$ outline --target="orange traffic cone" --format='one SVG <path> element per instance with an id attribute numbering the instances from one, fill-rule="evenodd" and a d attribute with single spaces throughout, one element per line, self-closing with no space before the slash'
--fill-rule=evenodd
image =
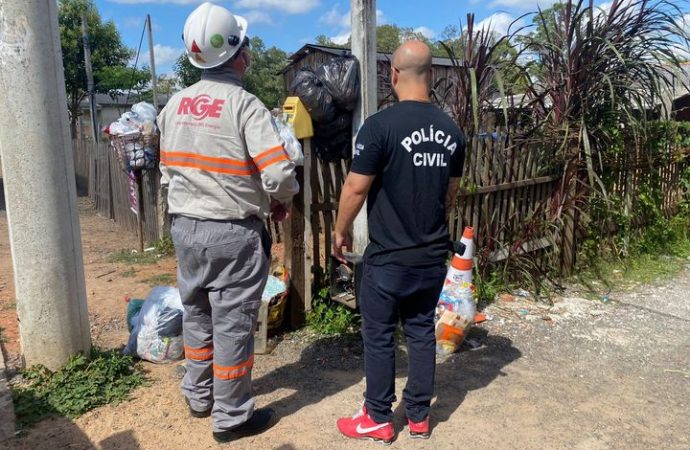
<path id="1" fill-rule="evenodd" d="M 463 235 L 460 241 L 465 245 L 465 250 L 462 255 L 454 254 L 451 263 L 446 279 L 446 284 L 453 283 L 472 283 L 473 278 L 472 274 L 474 245 L 473 241 L 474 233 L 472 227 L 466 227 L 464 230 Z"/>

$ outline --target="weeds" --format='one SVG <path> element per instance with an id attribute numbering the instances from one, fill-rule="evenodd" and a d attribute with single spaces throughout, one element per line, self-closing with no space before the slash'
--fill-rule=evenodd
<path id="1" fill-rule="evenodd" d="M 160 260 L 161 256 L 156 252 L 145 252 L 141 253 L 131 250 L 124 249 L 113 253 L 108 256 L 107 262 L 112 263 L 119 263 L 141 265 L 147 265 L 154 264 Z"/>
<path id="2" fill-rule="evenodd" d="M 312 309 L 307 316 L 307 326 L 314 332 L 320 335 L 339 335 L 357 332 L 361 323 L 361 319 L 359 315 L 348 307 L 332 301 L 329 294 L 329 288 L 325 287 L 319 291 L 312 304 Z"/>
<path id="3" fill-rule="evenodd" d="M 130 268 L 130 269 L 124 272 L 122 272 L 121 276 L 125 278 L 131 278 L 135 276 L 136 275 L 136 271 L 134 268 Z"/>
<path id="4" fill-rule="evenodd" d="M 175 275 L 167 274 L 163 274 L 155 275 L 143 281 L 148 284 L 152 287 L 159 286 L 175 285 L 177 281 Z"/>
<path id="5" fill-rule="evenodd" d="M 20 383 L 13 383 L 12 392 L 18 424 L 23 427 L 29 426 L 47 417 L 58 415 L 73 419 L 95 408 L 108 404 L 116 405 L 128 399 L 132 390 L 147 383 L 144 376 L 135 366 L 131 357 L 122 355 L 116 350 L 104 351 L 93 348 L 90 359 L 81 354 L 72 357 L 65 367 L 53 373 L 43 366 L 34 366 L 22 372 Z"/>
<path id="6" fill-rule="evenodd" d="M 4 343 L 8 342 L 7 341 L 3 333 L 4 330 L 1 326 L 0 328 L 0 344 Z"/>
<path id="7" fill-rule="evenodd" d="M 151 251 L 141 253 L 134 250 L 123 249 L 110 254 L 107 258 L 108 263 L 119 263 L 139 265 L 147 265 L 154 264 L 162 258 L 176 255 L 171 237 L 165 237 L 153 243 L 153 250 Z"/>

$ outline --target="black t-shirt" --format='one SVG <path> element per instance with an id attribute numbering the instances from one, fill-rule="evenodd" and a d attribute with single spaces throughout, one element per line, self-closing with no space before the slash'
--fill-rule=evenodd
<path id="1" fill-rule="evenodd" d="M 461 177 L 466 145 L 465 137 L 449 116 L 432 104 L 412 101 L 403 101 L 368 118 L 358 133 L 351 171 L 358 174 L 376 176 L 368 196 L 369 244 L 365 253 L 365 262 L 374 265 L 392 264 L 411 267 L 422 267 L 443 264 L 447 256 L 449 235 L 446 220 L 445 202 L 450 177 Z"/>

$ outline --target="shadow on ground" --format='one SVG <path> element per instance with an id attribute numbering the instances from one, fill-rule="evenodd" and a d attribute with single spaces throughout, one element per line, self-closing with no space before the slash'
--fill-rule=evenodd
<path id="1" fill-rule="evenodd" d="M 283 417 L 287 417 L 306 407 L 358 384 L 364 378 L 364 363 L 362 342 L 358 334 L 320 339 L 307 347 L 302 353 L 299 361 L 279 368 L 253 381 L 256 395 L 264 395 L 283 388 L 295 392 L 270 404 Z M 520 358 L 522 354 L 508 338 L 488 334 L 485 330 L 475 328 L 469 336 L 481 343 L 481 347 L 474 350 L 466 348 L 437 364 L 436 387 L 436 399 L 432 406 L 432 420 L 434 424 L 447 421 L 463 402 L 468 392 L 486 387 L 499 376 L 505 376 L 503 368 Z M 406 377 L 408 360 L 405 352 L 399 351 L 397 357 L 396 379 Z M 396 421 L 404 422 L 404 406 L 398 401 Z M 343 409 L 343 415 L 351 415 L 354 411 Z"/>

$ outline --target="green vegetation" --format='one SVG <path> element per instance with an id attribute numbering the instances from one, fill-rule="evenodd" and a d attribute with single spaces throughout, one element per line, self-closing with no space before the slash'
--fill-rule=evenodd
<path id="1" fill-rule="evenodd" d="M 112 253 L 107 257 L 107 261 L 111 263 L 121 263 L 139 265 L 143 265 L 154 264 L 164 257 L 175 256 L 175 251 L 174 246 L 170 237 L 165 237 L 153 243 L 153 251 L 140 253 L 134 250 L 124 249 Z M 132 267 L 129 271 L 122 273 L 124 277 L 134 276 Z"/>
<path id="2" fill-rule="evenodd" d="M 174 244 L 170 236 L 165 236 L 153 244 L 155 250 L 159 255 L 164 256 L 175 256 L 175 251 Z"/>
<path id="3" fill-rule="evenodd" d="M 160 274 L 151 277 L 143 281 L 148 284 L 152 287 L 159 286 L 167 286 L 176 284 L 176 276 L 171 274 Z"/>
<path id="4" fill-rule="evenodd" d="M 114 252 L 107 257 L 107 261 L 110 263 L 120 263 L 142 265 L 154 264 L 161 259 L 161 255 L 156 252 L 146 252 L 140 253 L 136 251 L 125 249 Z"/>
<path id="5" fill-rule="evenodd" d="M 307 316 L 307 326 L 315 333 L 321 335 L 337 335 L 351 333 L 356 333 L 359 329 L 361 318 L 355 311 L 345 306 L 330 300 L 329 289 L 325 287 L 319 290 L 312 303 L 312 309 Z"/>
<path id="6" fill-rule="evenodd" d="M 54 373 L 41 366 L 33 367 L 21 372 L 21 381 L 11 387 L 19 426 L 26 427 L 47 417 L 56 415 L 75 418 L 95 408 L 109 404 L 116 405 L 128 399 L 132 390 L 146 383 L 145 377 L 135 366 L 131 357 L 121 355 L 118 350 L 104 350 L 93 349 L 90 359 L 81 354 L 71 358 L 67 365 Z"/>
<path id="7" fill-rule="evenodd" d="M 131 278 L 135 276 L 136 275 L 136 271 L 134 268 L 130 268 L 130 269 L 124 272 L 122 272 L 121 276 L 125 278 Z"/>

